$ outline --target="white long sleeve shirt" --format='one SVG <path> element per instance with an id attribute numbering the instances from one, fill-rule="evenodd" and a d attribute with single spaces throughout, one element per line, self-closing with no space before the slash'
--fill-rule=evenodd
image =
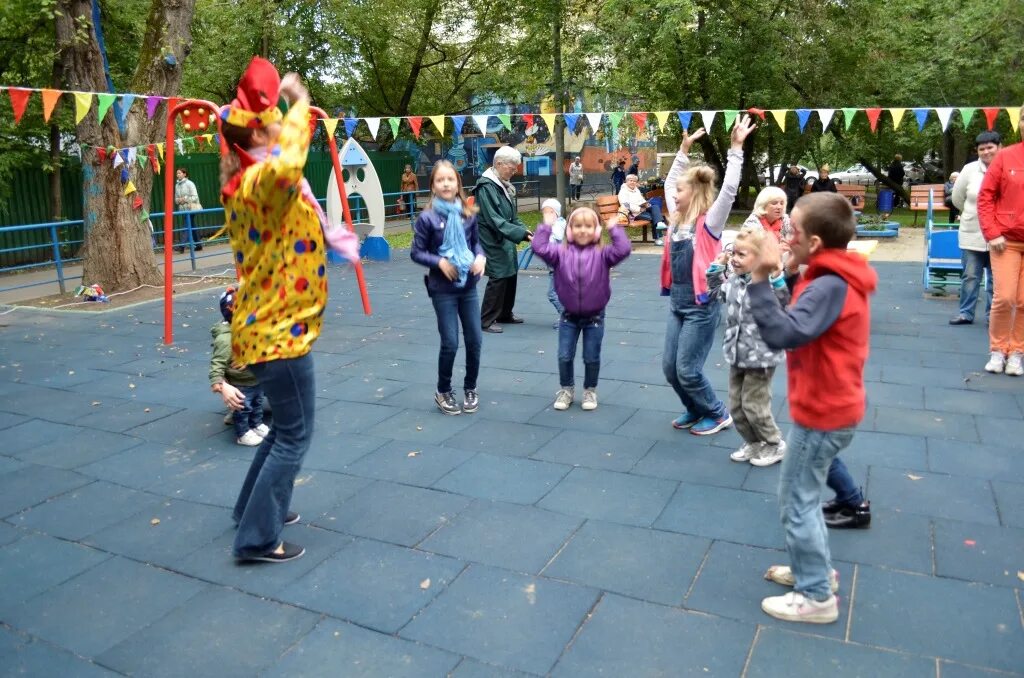
<path id="1" fill-rule="evenodd" d="M 727 164 L 722 186 L 716 199 L 705 215 L 705 225 L 716 237 L 720 236 L 727 221 L 738 190 L 743 161 L 743 152 L 731 149 L 727 152 Z M 689 157 L 683 152 L 679 150 L 665 181 L 665 202 L 671 216 L 676 212 L 676 187 L 677 181 L 689 167 Z M 671 238 L 676 241 L 692 238 L 693 223 L 681 225 L 673 230 Z"/>

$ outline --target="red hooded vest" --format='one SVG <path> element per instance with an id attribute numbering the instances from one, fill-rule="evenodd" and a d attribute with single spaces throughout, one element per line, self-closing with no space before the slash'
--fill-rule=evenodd
<path id="1" fill-rule="evenodd" d="M 840 276 L 848 285 L 844 306 L 834 324 L 815 340 L 801 347 L 789 351 L 787 359 L 790 412 L 794 422 L 806 428 L 828 431 L 854 426 L 862 420 L 865 410 L 865 395 L 863 372 L 869 349 L 870 315 L 868 297 L 877 287 L 877 275 L 861 255 L 837 249 L 825 249 L 812 256 L 806 270 L 794 289 L 793 304 L 812 280 L 824 275 L 833 274 Z"/>

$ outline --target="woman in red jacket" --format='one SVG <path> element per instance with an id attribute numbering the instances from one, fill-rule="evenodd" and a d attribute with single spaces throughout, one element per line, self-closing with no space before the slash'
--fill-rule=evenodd
<path id="1" fill-rule="evenodd" d="M 1016 376 L 1024 375 L 1024 143 L 1019 143 L 1005 148 L 996 155 L 989 166 L 978 195 L 977 208 L 981 230 L 989 246 L 994 284 L 994 295 L 989 322 L 990 358 L 985 367 L 986 371 Z"/>

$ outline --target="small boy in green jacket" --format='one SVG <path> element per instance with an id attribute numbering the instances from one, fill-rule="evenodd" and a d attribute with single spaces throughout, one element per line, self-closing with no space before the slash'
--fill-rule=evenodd
<path id="1" fill-rule="evenodd" d="M 232 367 L 231 325 L 237 289 L 229 287 L 220 298 L 220 309 L 224 320 L 211 327 L 213 353 L 211 359 L 209 375 L 212 391 L 221 395 L 226 406 L 231 410 L 237 443 L 246 446 L 259 446 L 270 429 L 263 422 L 263 392 L 254 374 L 245 368 Z"/>

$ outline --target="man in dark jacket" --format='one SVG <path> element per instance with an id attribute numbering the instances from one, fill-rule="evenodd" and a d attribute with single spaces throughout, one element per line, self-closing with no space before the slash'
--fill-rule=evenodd
<path id="1" fill-rule="evenodd" d="M 484 332 L 499 333 L 504 330 L 499 323 L 521 324 L 523 320 L 513 314 L 516 292 L 518 265 L 516 244 L 532 238 L 532 234 L 518 217 L 515 189 L 510 182 L 521 161 L 521 154 L 513 147 L 503 146 L 496 151 L 492 165 L 479 179 L 473 190 L 479 212 L 478 217 L 479 239 L 487 260 L 485 270 L 488 280 L 481 306 L 481 322 Z"/>

